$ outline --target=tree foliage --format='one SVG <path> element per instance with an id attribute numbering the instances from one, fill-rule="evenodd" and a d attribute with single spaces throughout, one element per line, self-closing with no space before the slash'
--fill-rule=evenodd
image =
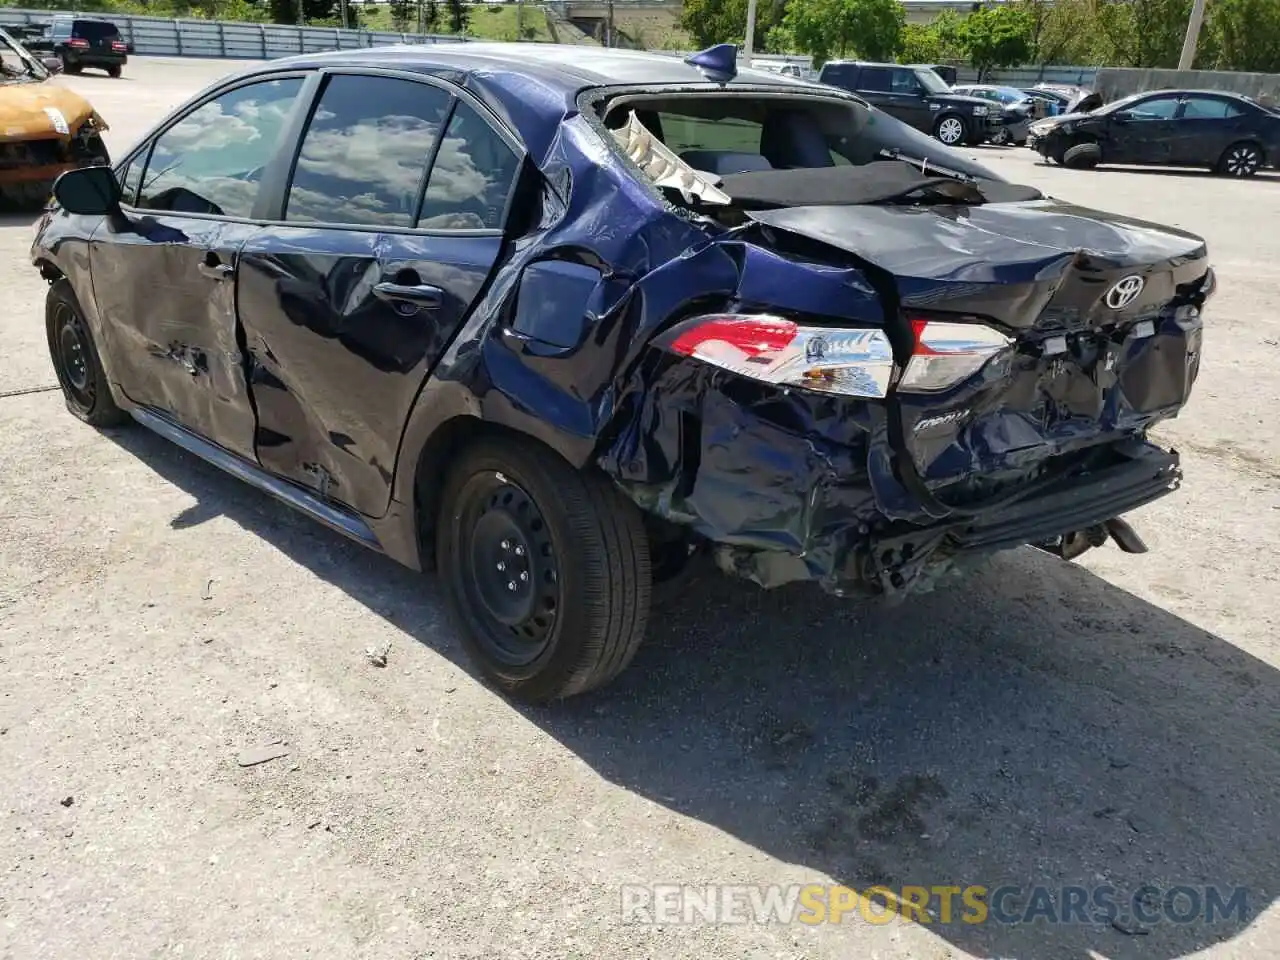
<path id="1" fill-rule="evenodd" d="M 685 0 L 680 19 L 680 26 L 691 35 L 698 46 L 703 48 L 720 43 L 744 44 L 748 4 L 747 0 Z M 769 45 L 780 40 L 785 43 L 788 37 L 784 34 L 770 36 L 780 24 L 783 16 L 784 0 L 758 0 L 752 49 L 763 51 L 774 49 Z M 811 0 L 790 0 L 791 4 L 809 2 Z"/>
<path id="2" fill-rule="evenodd" d="M 992 68 L 1022 65 L 1030 59 L 1032 24 L 1026 10 L 1014 5 L 1003 5 L 995 8 L 982 8 L 963 19 L 959 28 L 959 40 L 969 62 L 978 72 L 980 79 L 984 79 Z"/>
<path id="3" fill-rule="evenodd" d="M 1195 67 L 1209 69 L 1224 69 L 1257 72 L 1280 72 L 1280 0 L 1215 0 L 1208 7 L 1207 19 L 1201 34 Z"/>
<path id="4" fill-rule="evenodd" d="M 1095 7 L 1095 20 L 1099 32 L 1109 46 L 1107 61 L 1111 65 L 1142 68 L 1177 67 L 1193 0 L 1097 0 Z"/>
<path id="5" fill-rule="evenodd" d="M 337 15 L 337 3 L 333 0 L 300 0 L 304 17 L 308 23 L 333 18 Z M 268 6 L 271 22 L 282 24 L 297 24 L 299 0 L 268 0 Z"/>
<path id="6" fill-rule="evenodd" d="M 470 11 L 462 0 L 446 0 L 446 15 L 449 31 L 453 33 L 464 33 L 470 21 Z"/>
<path id="7" fill-rule="evenodd" d="M 782 25 L 783 30 L 792 38 L 799 49 L 813 56 L 815 66 L 832 58 L 854 55 L 871 60 L 891 60 L 901 48 L 905 21 L 905 8 L 896 0 L 792 0 L 787 6 Z"/>

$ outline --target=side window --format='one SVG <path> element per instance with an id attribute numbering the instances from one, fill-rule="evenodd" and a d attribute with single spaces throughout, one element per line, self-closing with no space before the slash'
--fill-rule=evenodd
<path id="1" fill-rule="evenodd" d="M 898 94 L 918 94 L 922 92 L 920 81 L 916 77 L 913 71 L 902 69 L 892 70 L 892 92 Z"/>
<path id="2" fill-rule="evenodd" d="M 429 229 L 497 229 L 502 227 L 507 200 L 517 173 L 519 159 L 506 142 L 471 106 L 459 100 L 431 168 L 418 225 Z"/>
<path id="3" fill-rule="evenodd" d="M 257 197 L 262 169 L 271 158 L 303 81 L 297 77 L 260 82 L 240 87 L 200 106 L 162 134 L 155 141 L 139 191 L 138 207 L 145 209 L 249 218 Z"/>
<path id="4" fill-rule="evenodd" d="M 1143 101 L 1129 108 L 1128 112 L 1135 120 L 1163 120 L 1172 119 L 1178 108 L 1178 99 L 1170 96 Z"/>
<path id="5" fill-rule="evenodd" d="M 853 84 L 856 80 L 856 68 L 846 65 L 828 65 L 823 67 L 820 73 L 820 81 L 835 86 L 851 89 Z"/>
<path id="6" fill-rule="evenodd" d="M 143 151 L 130 160 L 127 165 L 118 172 L 117 176 L 122 188 L 122 203 L 126 206 L 132 206 L 136 204 L 143 166 L 147 154 Z"/>
<path id="7" fill-rule="evenodd" d="M 422 83 L 386 77 L 335 74 L 328 82 L 302 141 L 287 200 L 285 219 L 292 222 L 322 222 L 384 227 L 412 228 L 427 165 L 452 99 L 443 89 Z"/>
<path id="8" fill-rule="evenodd" d="M 1238 117 L 1244 113 L 1241 109 L 1229 101 L 1221 99 L 1208 97 L 1189 97 L 1185 99 L 1183 118 L 1192 119 L 1224 119 Z"/>
<path id="9" fill-rule="evenodd" d="M 876 92 L 889 92 L 891 88 L 889 71 L 872 68 L 862 68 L 857 89 Z"/>

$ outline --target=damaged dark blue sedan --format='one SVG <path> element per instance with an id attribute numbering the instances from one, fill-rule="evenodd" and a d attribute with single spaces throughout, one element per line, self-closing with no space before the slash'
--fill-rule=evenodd
<path id="1" fill-rule="evenodd" d="M 1182 409 L 1199 371 L 1203 306 L 1215 286 L 1200 237 L 1056 201 L 1003 179 L 847 93 L 737 66 L 731 46 L 687 58 L 609 50 L 469 43 L 309 55 L 262 64 L 214 85 L 177 109 L 114 165 L 64 173 L 33 244 L 32 261 L 49 283 L 46 317 L 49 348 L 71 413 L 96 426 L 134 420 L 411 569 L 438 569 L 463 643 L 487 676 L 515 698 L 544 702 L 603 685 L 626 667 L 647 629 L 652 589 L 704 557 L 765 586 L 812 579 L 831 592 L 904 594 L 1000 549 L 1031 544 L 1068 558 L 1110 539 L 1127 552 L 1146 548 L 1120 516 L 1178 487 L 1178 456 L 1147 440 L 1148 429 Z"/>

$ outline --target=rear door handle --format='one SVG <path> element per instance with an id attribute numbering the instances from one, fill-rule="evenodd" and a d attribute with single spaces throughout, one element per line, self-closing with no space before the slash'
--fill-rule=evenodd
<path id="1" fill-rule="evenodd" d="M 436 308 L 442 305 L 445 292 L 439 287 L 427 284 L 403 285 L 390 282 L 383 282 L 374 285 L 373 292 L 378 298 L 388 302 L 405 301 L 429 308 Z"/>

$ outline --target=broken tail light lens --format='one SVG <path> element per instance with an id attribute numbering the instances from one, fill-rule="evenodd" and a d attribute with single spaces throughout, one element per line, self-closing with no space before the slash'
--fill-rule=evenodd
<path id="1" fill-rule="evenodd" d="M 937 392 L 951 388 L 976 373 L 993 358 L 1009 350 L 1014 342 L 993 328 L 978 322 L 951 322 L 919 317 L 909 318 L 914 338 L 912 356 L 898 384 L 898 390 L 905 392 Z"/>
<path id="2" fill-rule="evenodd" d="M 807 326 L 773 315 L 711 314 L 686 320 L 667 333 L 660 342 L 668 350 L 680 356 L 691 357 L 751 379 L 782 386 L 791 386 L 846 396 L 877 398 L 886 397 L 894 368 L 892 347 L 882 330 Z"/>

